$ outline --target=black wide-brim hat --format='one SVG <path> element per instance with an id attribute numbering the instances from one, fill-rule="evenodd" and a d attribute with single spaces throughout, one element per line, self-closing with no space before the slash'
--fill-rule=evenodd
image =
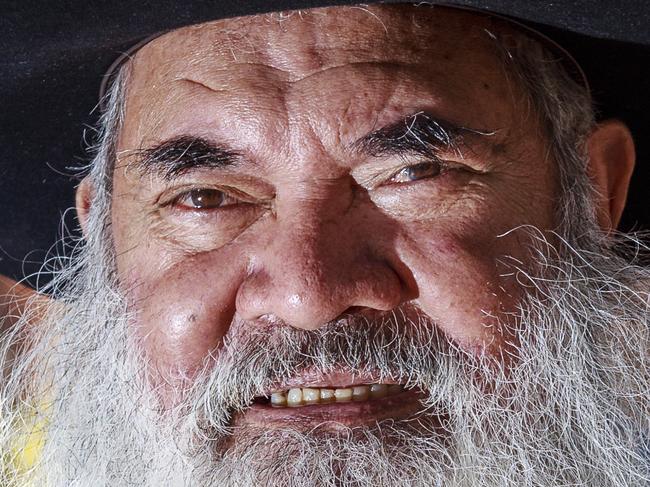
<path id="1" fill-rule="evenodd" d="M 74 205 L 75 169 L 89 162 L 84 140 L 93 139 L 87 132 L 96 123 L 99 86 L 108 68 L 119 56 L 141 40 L 166 30 L 216 19 L 276 11 L 359 3 L 354 1 L 284 0 L 195 1 L 171 0 L 145 1 L 122 0 L 104 1 L 80 0 L 47 2 L 10 0 L 1 4 L 0 30 L 0 121 L 0 272 L 18 279 L 38 270 L 48 250 L 61 234 L 61 216 Z M 646 186 L 650 181 L 650 141 L 647 137 L 650 117 L 650 1 L 573 0 L 569 1 L 459 0 L 445 4 L 469 7 L 510 17 L 531 26 L 553 39 L 571 53 L 585 71 L 601 119 L 616 117 L 627 123 L 635 137 L 638 159 L 627 206 L 621 226 L 622 230 L 650 229 L 650 198 Z M 73 230 L 78 224 L 73 214 L 64 219 Z"/>

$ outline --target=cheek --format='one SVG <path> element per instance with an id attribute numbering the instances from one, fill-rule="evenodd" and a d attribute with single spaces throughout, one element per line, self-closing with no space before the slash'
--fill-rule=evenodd
<path id="1" fill-rule="evenodd" d="M 209 354 L 221 344 L 223 337 L 228 330 L 233 317 L 236 291 L 244 277 L 245 267 L 243 258 L 228 251 L 221 251 L 190 257 L 185 256 L 178 259 L 178 263 L 157 272 L 150 271 L 155 265 L 143 257 L 140 265 L 136 265 L 122 274 L 121 283 L 129 300 L 129 308 L 132 313 L 135 338 L 140 343 L 156 379 L 173 383 L 179 378 L 191 379 L 200 370 Z M 158 255 L 154 251 L 149 255 Z"/>
<path id="2" fill-rule="evenodd" d="M 485 350 L 493 354 L 514 337 L 497 324 L 498 318 L 505 319 L 507 313 L 514 312 L 521 296 L 520 289 L 515 280 L 499 261 L 505 255 L 513 255 L 513 244 L 505 239 L 497 238 L 488 230 L 483 230 L 480 225 L 457 225 L 453 230 L 430 223 L 425 230 L 422 225 L 401 236 L 398 246 L 402 262 L 409 268 L 417 287 L 418 296 L 416 302 L 423 312 L 434 320 L 445 334 L 464 349 L 477 351 Z"/>

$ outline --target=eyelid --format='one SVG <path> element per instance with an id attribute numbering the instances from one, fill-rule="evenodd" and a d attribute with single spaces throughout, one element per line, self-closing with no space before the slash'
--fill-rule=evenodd
<path id="1" fill-rule="evenodd" d="M 359 174 L 358 183 L 369 189 L 377 188 L 385 184 L 407 184 L 405 183 L 390 183 L 390 180 L 402 171 L 410 167 L 429 162 L 439 164 L 441 173 L 443 173 L 460 165 L 452 163 L 433 155 L 419 155 L 415 154 L 412 156 L 406 156 L 400 157 L 401 162 L 390 166 L 376 174 L 370 174 L 364 178 L 362 174 Z"/>
<path id="2" fill-rule="evenodd" d="M 182 192 L 172 199 L 169 205 L 178 208 L 184 208 L 188 211 L 193 211 L 202 212 L 213 211 L 235 205 L 243 202 L 223 191 L 211 188 L 195 188 Z M 192 193 L 196 191 L 200 191 L 203 190 L 214 191 L 222 195 L 222 202 L 218 206 L 202 208 L 194 207 L 189 204 L 188 205 L 179 203 L 184 199 L 192 197 Z"/>
<path id="3" fill-rule="evenodd" d="M 174 206 L 179 200 L 190 195 L 193 191 L 202 190 L 217 191 L 223 194 L 226 200 L 235 200 L 242 203 L 250 203 L 256 201 L 252 197 L 231 187 L 225 186 L 220 186 L 205 184 L 197 184 L 193 185 L 188 185 L 167 190 L 160 195 L 155 202 L 157 206 L 166 207 Z M 228 203 L 219 207 L 220 209 L 233 203 Z"/>
<path id="4" fill-rule="evenodd" d="M 437 166 L 437 174 L 422 179 L 431 179 L 436 177 L 442 174 L 446 171 L 448 167 L 443 164 L 442 161 L 430 160 L 425 160 L 417 163 L 408 165 L 398 170 L 391 175 L 387 182 L 390 184 L 405 184 L 410 181 L 392 181 L 403 172 L 407 170 L 414 169 L 420 166 L 429 164 Z M 416 182 L 416 180 L 410 182 Z"/>

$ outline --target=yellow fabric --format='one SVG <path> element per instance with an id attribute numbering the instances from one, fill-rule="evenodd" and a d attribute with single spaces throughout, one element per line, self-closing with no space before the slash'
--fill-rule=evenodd
<path id="1" fill-rule="evenodd" d="M 36 466 L 44 444 L 47 424 L 43 410 L 35 409 L 24 415 L 20 424 L 16 442 L 14 447 L 10 453 L 9 463 L 13 468 L 13 473 L 12 477 L 21 479 L 21 486 L 27 487 L 33 485 L 27 480 L 30 476 L 30 471 Z"/>
<path id="2" fill-rule="evenodd" d="M 15 449 L 13 457 L 15 466 L 19 472 L 24 473 L 34 467 L 42 449 L 44 441 L 44 437 L 45 421 L 42 420 L 37 422 L 33 422 L 24 436 L 24 441 L 21 441 L 22 445 Z"/>

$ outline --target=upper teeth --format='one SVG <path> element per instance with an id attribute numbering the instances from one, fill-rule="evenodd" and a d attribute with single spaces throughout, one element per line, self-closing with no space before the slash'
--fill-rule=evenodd
<path id="1" fill-rule="evenodd" d="M 335 402 L 364 401 L 370 398 L 379 398 L 399 393 L 404 391 L 404 387 L 400 385 L 374 384 L 368 384 L 342 388 L 293 388 L 286 391 L 281 391 L 272 393 L 271 398 L 271 404 L 275 407 L 295 407 L 312 404 Z"/>

